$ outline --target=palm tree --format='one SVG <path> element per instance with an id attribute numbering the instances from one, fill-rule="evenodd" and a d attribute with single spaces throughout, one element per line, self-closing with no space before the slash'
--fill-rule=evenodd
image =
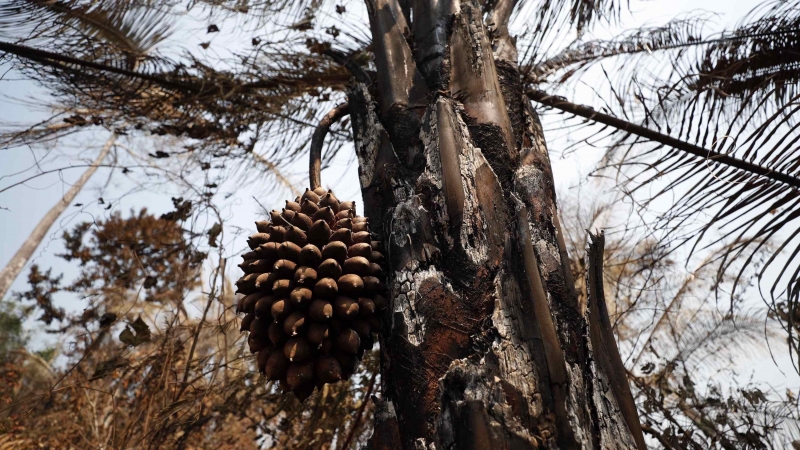
<path id="1" fill-rule="evenodd" d="M 88 168 L 70 188 L 67 192 L 45 215 L 34 228 L 31 233 L 0 273 L 0 299 L 4 297 L 11 286 L 52 226 L 80 192 L 108 155 L 115 143 L 117 138 L 116 134 L 112 134 L 103 146 L 98 156 Z"/>
<path id="2" fill-rule="evenodd" d="M 608 42 L 578 43 L 553 56 L 543 49 L 548 33 L 582 30 L 619 13 L 617 2 L 545 2 L 541 7 L 525 9 L 512 0 L 487 3 L 367 0 L 368 25 L 339 5 L 316 2 L 208 2 L 214 11 L 272 23 L 267 38 L 253 37 L 253 50 L 239 51 L 220 69 L 189 53 L 173 58 L 142 54 L 133 45 L 108 45 L 99 32 L 46 34 L 86 7 L 79 3 L 10 2 L 7 23 L 34 24 L 37 31 L 16 42 L 0 42 L 0 50 L 14 56 L 19 70 L 52 89 L 60 100 L 84 108 L 83 123 L 93 122 L 191 139 L 193 160 L 201 165 L 218 160 L 251 161 L 258 142 L 271 142 L 265 153 L 272 165 L 297 157 L 312 138 L 308 121 L 346 101 L 349 120 L 323 120 L 313 146 L 318 150 L 327 136 L 329 151 L 353 137 L 365 207 L 375 232 L 389 247 L 393 315 L 386 317 L 382 342 L 384 384 L 372 441 L 372 448 L 492 447 L 645 447 L 628 388 L 615 382 L 607 392 L 600 381 L 625 379 L 596 280 L 585 310 L 579 302 L 558 220 L 553 180 L 542 128 L 528 98 L 586 116 L 617 140 L 607 161 L 615 165 L 638 163 L 666 145 L 667 155 L 647 164 L 647 170 L 684 170 L 678 181 L 688 181 L 711 160 L 723 168 L 694 188 L 668 219 L 671 226 L 696 209 L 718 206 L 711 224 L 722 224 L 748 201 L 779 212 L 760 229 L 768 238 L 794 219 L 795 153 L 764 148 L 765 127 L 792 122 L 784 117 L 793 109 L 767 89 L 776 78 L 758 82 L 764 73 L 780 73 L 783 94 L 794 79 L 791 38 L 796 37 L 792 4 L 783 3 L 733 32 L 707 38 L 692 33 L 694 22 L 672 23 L 662 29 L 645 30 Z M 695 73 L 683 73 L 678 58 L 663 79 L 642 81 L 621 69 L 617 75 L 638 96 L 621 100 L 622 106 L 644 105 L 642 117 L 600 115 L 549 95 L 584 69 L 612 57 L 632 58 L 653 51 L 681 52 L 696 48 L 703 62 Z M 750 124 L 761 117 L 764 126 L 747 140 L 753 150 L 733 156 L 690 136 L 713 134 L 712 116 Z M 118 2 L 108 10 L 152 19 L 129 22 L 160 31 L 154 23 L 170 15 Z M 532 11 L 536 27 L 527 36 L 512 39 L 508 26 L 514 11 Z M 695 121 L 671 136 L 671 117 L 695 107 Z M 42 139 L 60 135 L 71 129 L 48 123 L 24 134 Z M 771 54 L 771 65 L 748 66 L 754 55 Z M 735 195 L 707 206 L 709 191 Z M 760 104 L 771 104 L 773 114 L 758 115 Z M 742 245 L 725 256 L 749 251 Z M 643 139 L 656 142 L 656 149 L 641 144 Z M 750 50 L 765 39 L 768 45 Z"/>

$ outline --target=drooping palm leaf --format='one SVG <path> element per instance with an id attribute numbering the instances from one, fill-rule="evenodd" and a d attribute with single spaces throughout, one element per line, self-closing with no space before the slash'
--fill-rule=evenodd
<path id="1" fill-rule="evenodd" d="M 624 3 L 629 3 L 618 0 L 539 0 L 535 1 L 521 1 L 521 10 L 526 16 L 534 18 L 536 31 L 541 31 L 557 29 L 561 32 L 572 27 L 576 29 L 579 35 L 587 28 L 599 21 L 613 22 L 619 18 Z"/>
<path id="2" fill-rule="evenodd" d="M 532 64 L 533 79 L 545 86 L 571 79 L 579 82 L 585 74 L 602 69 L 608 81 L 606 92 L 615 101 L 604 103 L 609 113 L 694 146 L 711 150 L 781 175 L 775 178 L 682 151 L 664 141 L 654 142 L 623 127 L 597 127 L 589 134 L 611 144 L 603 166 L 614 170 L 625 191 L 656 218 L 649 231 L 674 244 L 688 244 L 693 253 L 724 240 L 737 242 L 721 259 L 720 274 L 725 272 L 737 258 L 759 267 L 763 293 L 772 305 L 788 301 L 790 307 L 797 302 L 800 264 L 795 257 L 800 251 L 800 189 L 776 178 L 800 179 L 799 93 L 796 86 L 800 78 L 800 1 L 770 3 L 757 9 L 732 31 L 705 36 L 692 22 L 675 22 L 644 34 L 636 32 L 611 41 L 578 44 L 542 64 Z M 763 248 L 771 249 L 769 256 L 757 258 Z M 620 70 L 606 71 L 604 66 L 613 64 Z M 793 335 L 794 325 L 788 322 L 786 329 Z M 672 205 L 666 212 L 661 205 Z M 601 91 L 596 81 L 591 85 Z"/>
<path id="3" fill-rule="evenodd" d="M 103 49 L 102 53 L 108 53 L 108 45 L 126 55 L 129 61 L 128 68 L 133 68 L 137 59 L 149 54 L 155 46 L 169 37 L 173 30 L 169 12 L 159 8 L 140 6 L 124 0 L 115 0 L 96 3 L 73 0 L 59 1 L 25 0 L 11 0 L 0 3 L 0 37 L 47 48 L 56 43 L 68 48 L 71 54 L 80 54 L 84 57 L 97 54 L 98 50 Z"/>
<path id="4" fill-rule="evenodd" d="M 553 55 L 534 53 L 527 54 L 521 63 L 528 82 L 536 85 L 562 83 L 572 77 L 578 75 L 595 64 L 604 60 L 624 55 L 628 56 L 627 62 L 631 64 L 630 55 L 642 55 L 646 58 L 656 52 L 693 47 L 714 42 L 714 37 L 706 38 L 703 31 L 708 19 L 705 14 L 690 18 L 673 20 L 662 26 L 636 28 L 610 40 L 576 40 Z"/>

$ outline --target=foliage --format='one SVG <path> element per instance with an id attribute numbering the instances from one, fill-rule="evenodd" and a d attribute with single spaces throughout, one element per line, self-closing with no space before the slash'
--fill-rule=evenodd
<path id="1" fill-rule="evenodd" d="M 103 295 L 102 302 L 106 309 L 129 296 L 131 290 L 142 290 L 146 302 L 166 302 L 177 292 L 188 292 L 197 287 L 199 280 L 198 270 L 206 256 L 191 245 L 185 238 L 185 233 L 178 222 L 153 216 L 144 209 L 137 214 L 123 219 L 119 212 L 112 213 L 109 218 L 98 224 L 85 222 L 64 233 L 66 253 L 59 255 L 67 261 L 76 261 L 82 270 L 70 289 L 92 296 Z M 91 236 L 86 240 L 86 233 L 92 228 Z"/>
<path id="2" fill-rule="evenodd" d="M 16 350 L 25 346 L 28 340 L 28 336 L 23 326 L 26 316 L 23 312 L 12 303 L 3 299 L 0 303 L 0 361 L 6 361 L 11 351 Z"/>
<path id="3" fill-rule="evenodd" d="M 258 374 L 254 357 L 247 350 L 246 339 L 239 332 L 232 286 L 227 283 L 212 286 L 200 299 L 211 313 L 200 318 L 191 316 L 183 307 L 189 296 L 197 292 L 202 261 L 206 255 L 193 249 L 191 238 L 203 239 L 183 230 L 178 222 L 157 218 L 143 210 L 124 218 L 116 213 L 94 224 L 81 224 L 63 235 L 67 252 L 61 257 L 77 262 L 82 269 L 76 279 L 59 289 L 83 294 L 86 310 L 75 317 L 65 313 L 58 337 L 67 344 L 64 349 L 65 364 L 32 373 L 31 354 L 9 361 L 4 372 L 10 389 L 1 391 L 0 431 L 13 432 L 20 448 L 132 448 L 235 448 L 256 446 L 295 449 L 354 448 L 364 443 L 372 408 L 368 395 L 377 384 L 377 352 L 368 352 L 358 373 L 348 382 L 327 386 L 303 405 Z M 143 299 L 138 294 L 151 274 L 158 274 L 158 282 L 149 286 Z M 36 298 L 36 295 L 21 295 L 19 299 Z M 220 271 L 214 280 L 223 278 Z"/>

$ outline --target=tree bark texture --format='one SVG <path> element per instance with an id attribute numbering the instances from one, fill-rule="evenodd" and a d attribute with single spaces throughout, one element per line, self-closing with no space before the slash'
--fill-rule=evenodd
<path id="1" fill-rule="evenodd" d="M 112 135 L 102 148 L 100 153 L 92 164 L 70 188 L 64 196 L 51 208 L 34 228 L 29 236 L 23 243 L 15 254 L 0 273 L 0 299 L 2 299 L 50 229 L 55 222 L 83 188 L 102 162 L 106 158 L 116 139 L 116 135 Z"/>
<path id="2" fill-rule="evenodd" d="M 605 361 L 616 347 L 609 329 L 604 331 L 593 305 L 579 305 L 558 225 L 553 176 L 540 124 L 522 88 L 513 39 L 508 35 L 507 24 L 515 3 L 499 0 L 490 8 L 465 1 L 409 0 L 367 0 L 377 69 L 376 84 L 353 82 L 348 95 L 366 215 L 388 251 L 391 307 L 384 319 L 381 345 L 383 388 L 377 407 L 371 449 L 424 449 L 643 448 L 637 416 L 619 383 L 625 376 L 616 364 Z M 593 350 L 602 342 L 603 352 Z"/>

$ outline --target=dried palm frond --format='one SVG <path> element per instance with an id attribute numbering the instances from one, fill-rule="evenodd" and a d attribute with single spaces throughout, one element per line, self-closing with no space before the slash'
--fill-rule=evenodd
<path id="1" fill-rule="evenodd" d="M 602 70 L 607 82 L 606 112 L 694 147 L 725 155 L 746 163 L 737 167 L 697 153 L 691 154 L 663 139 L 655 141 L 622 126 L 593 127 L 591 121 L 579 125 L 588 128 L 589 140 L 610 143 L 603 165 L 644 212 L 648 211 L 656 217 L 649 231 L 677 248 L 686 243 L 692 252 L 710 248 L 724 240 L 735 242 L 720 259 L 719 276 L 730 270 L 739 271 L 732 291 L 734 295 L 746 266 L 758 267 L 764 297 L 773 305 L 786 301 L 791 311 L 799 298 L 800 264 L 795 256 L 800 252 L 800 234 L 796 231 L 800 209 L 800 191 L 792 180 L 800 179 L 800 153 L 798 127 L 800 65 L 800 1 L 766 3 L 752 12 L 734 30 L 704 36 L 702 21 L 677 21 L 660 28 L 625 34 L 618 39 L 577 44 L 540 64 L 531 63 L 531 80 L 547 87 L 548 83 L 579 82 L 585 74 Z M 733 261 L 740 259 L 746 264 L 734 270 Z M 620 70 L 606 71 L 604 64 L 614 64 Z M 599 92 L 604 89 L 595 81 L 592 86 Z M 788 322 L 785 327 L 792 335 L 794 327 Z M 760 173 L 747 169 L 746 165 L 759 168 Z M 672 205 L 666 212 L 659 205 Z"/>
<path id="2" fill-rule="evenodd" d="M 147 7 L 126 1 L 118 0 L 96 3 L 73 0 L 61 1 L 21 0 L 10 0 L 0 4 L 0 34 L 3 38 L 47 47 L 55 42 L 69 47 L 71 54 L 80 54 L 85 58 L 118 52 L 126 56 L 128 69 L 135 69 L 137 60 L 152 52 L 153 48 L 170 36 L 173 26 L 170 13 L 159 8 Z"/>
<path id="3" fill-rule="evenodd" d="M 540 31 L 557 28 L 561 32 L 572 27 L 576 29 L 579 35 L 587 28 L 599 21 L 612 22 L 618 20 L 622 9 L 623 2 L 616 0 L 542 0 L 537 2 L 522 2 L 522 10 L 528 13 L 535 21 L 535 30 Z"/>

